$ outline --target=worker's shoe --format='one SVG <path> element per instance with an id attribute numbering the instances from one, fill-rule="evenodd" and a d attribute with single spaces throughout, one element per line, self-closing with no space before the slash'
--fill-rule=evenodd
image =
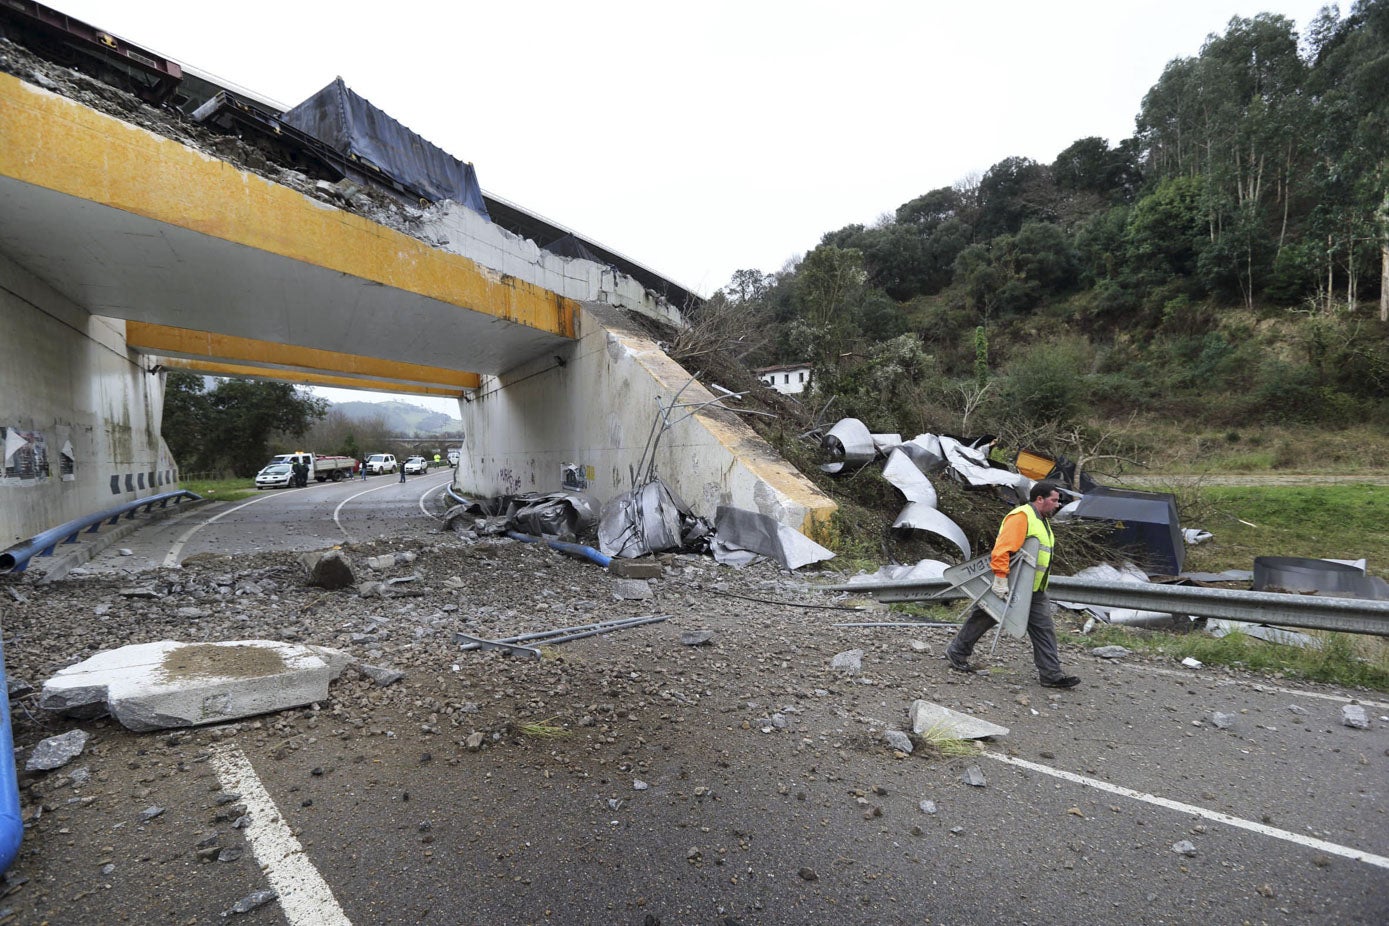
<path id="1" fill-rule="evenodd" d="M 1042 679 L 1040 683 L 1042 687 L 1051 688 L 1066 689 L 1073 688 L 1079 685 L 1081 681 L 1080 677 L 1067 675 L 1058 677 L 1053 679 Z"/>
<path id="2" fill-rule="evenodd" d="M 982 667 L 975 664 L 971 663 L 966 659 L 956 655 L 947 650 L 945 656 L 949 665 L 952 670 L 964 673 L 975 673 L 981 671 Z"/>

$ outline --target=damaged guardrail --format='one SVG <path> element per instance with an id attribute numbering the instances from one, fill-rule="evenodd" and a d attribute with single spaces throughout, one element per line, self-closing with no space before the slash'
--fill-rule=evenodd
<path id="1" fill-rule="evenodd" d="M 1082 604 L 1162 612 L 1206 618 L 1217 618 L 1305 629 L 1389 636 L 1389 601 L 1326 597 L 1199 587 L 1109 582 L 1052 576 L 1047 589 L 1054 599 Z M 942 579 L 913 582 L 854 582 L 820 587 L 827 590 L 870 594 L 882 602 L 909 602 L 945 597 L 952 584 Z M 966 597 L 961 591 L 952 597 Z"/>
<path id="2" fill-rule="evenodd" d="M 13 571 L 18 572 L 25 570 L 31 558 L 37 555 L 50 555 L 58 543 L 76 543 L 78 534 L 85 530 L 90 533 L 95 533 L 105 521 L 114 526 L 122 515 L 132 518 L 140 508 L 152 509 L 156 504 L 163 508 L 171 501 L 180 502 L 184 497 L 200 501 L 202 497 L 188 490 L 179 490 L 135 500 L 91 515 L 75 519 L 36 535 L 9 548 L 0 553 L 0 574 Z"/>

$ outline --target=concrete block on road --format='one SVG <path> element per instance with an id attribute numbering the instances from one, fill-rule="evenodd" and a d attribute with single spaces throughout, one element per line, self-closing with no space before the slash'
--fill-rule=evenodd
<path id="1" fill-rule="evenodd" d="M 910 716 L 913 733 L 919 736 L 934 731 L 933 735 L 951 739 L 977 739 L 1008 735 L 1009 728 L 923 700 L 914 700 L 910 708 Z"/>
<path id="2" fill-rule="evenodd" d="M 355 584 L 355 576 L 350 562 L 342 552 L 337 550 L 304 553 L 300 558 L 307 574 L 308 585 L 332 590 L 350 587 Z"/>
<path id="3" fill-rule="evenodd" d="M 104 702 L 109 713 L 130 730 L 142 731 L 222 722 L 327 700 L 329 683 L 353 660 L 348 654 L 329 648 L 263 640 L 248 640 L 193 644 L 166 640 L 105 651 L 60 671 L 43 685 L 39 706 L 49 710 L 68 711 Z"/>

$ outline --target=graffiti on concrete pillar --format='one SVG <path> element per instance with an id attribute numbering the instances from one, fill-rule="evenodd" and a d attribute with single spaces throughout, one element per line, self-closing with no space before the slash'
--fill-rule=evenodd
<path id="1" fill-rule="evenodd" d="M 46 438 L 43 432 L 11 426 L 0 426 L 0 443 L 3 447 L 3 475 L 0 482 L 6 485 L 26 485 L 50 478 L 50 464 Z"/>

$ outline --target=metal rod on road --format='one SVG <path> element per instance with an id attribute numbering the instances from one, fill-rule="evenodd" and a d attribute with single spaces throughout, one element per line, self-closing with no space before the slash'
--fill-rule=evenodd
<path id="1" fill-rule="evenodd" d="M 639 616 L 601 622 L 515 635 L 487 642 L 513 644 L 539 640 L 543 643 L 550 642 L 557 636 L 566 639 L 577 639 L 572 634 L 580 633 L 585 636 L 667 619 L 664 617 Z M 481 648 L 482 644 L 471 642 L 464 642 L 460 649 L 469 650 Z"/>

